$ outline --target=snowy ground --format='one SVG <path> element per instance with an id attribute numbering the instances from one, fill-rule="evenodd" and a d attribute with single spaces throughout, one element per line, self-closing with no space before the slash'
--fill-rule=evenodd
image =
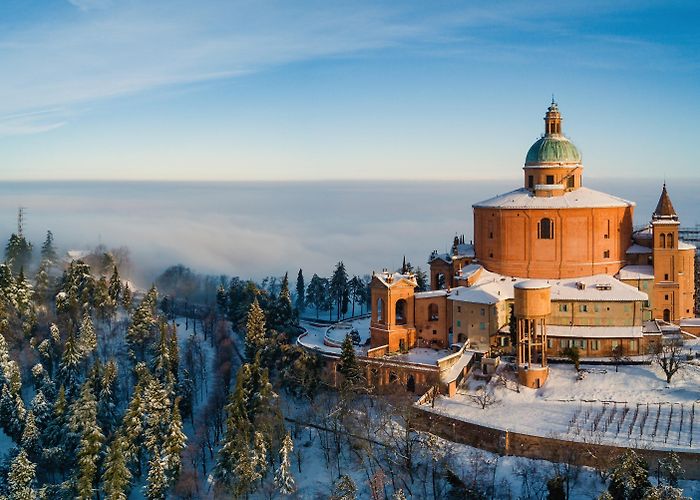
<path id="1" fill-rule="evenodd" d="M 606 443 L 615 445 L 700 451 L 700 365 L 688 365 L 674 376 L 671 384 L 667 386 L 662 370 L 655 365 L 620 366 L 617 374 L 614 366 L 582 366 L 586 371 L 584 380 L 578 380 L 573 365 L 550 365 L 550 376 L 543 388 L 535 390 L 521 387 L 518 394 L 513 383 L 506 387 L 493 381 L 489 386 L 497 401 L 483 410 L 471 397 L 480 383 L 470 379 L 468 386 L 460 389 L 455 398 L 438 397 L 433 411 L 467 421 L 516 432 L 581 441 Z"/>

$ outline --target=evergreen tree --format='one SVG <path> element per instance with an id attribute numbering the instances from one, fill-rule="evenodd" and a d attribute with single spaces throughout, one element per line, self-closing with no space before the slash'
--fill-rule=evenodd
<path id="1" fill-rule="evenodd" d="M 126 339 L 131 359 L 137 362 L 145 361 L 147 347 L 152 343 L 154 336 L 154 329 L 157 325 L 155 308 L 157 300 L 157 292 L 154 286 L 152 287 L 132 315 L 132 320 L 127 330 Z M 126 294 L 126 288 L 124 293 Z"/>
<path id="2" fill-rule="evenodd" d="M 305 299 L 305 293 L 306 289 L 302 269 L 299 269 L 296 284 L 296 301 L 295 305 L 297 313 L 297 316 L 301 316 L 304 312 L 306 306 Z"/>
<path id="3" fill-rule="evenodd" d="M 77 454 L 77 465 L 75 489 L 77 497 L 83 499 L 92 499 L 98 477 L 98 464 L 105 438 L 97 422 L 97 404 L 91 380 L 89 378 L 83 385 L 79 397 L 71 408 L 71 414 L 69 422 L 71 430 L 79 435 L 80 439 Z"/>
<path id="4" fill-rule="evenodd" d="M 330 281 L 330 294 L 337 307 L 337 319 L 340 319 L 341 311 L 343 310 L 347 311 L 348 305 L 348 296 L 347 292 L 348 284 L 348 276 L 343 262 L 339 261 L 337 264 Z"/>
<path id="5" fill-rule="evenodd" d="M 253 440 L 252 457 L 251 457 L 253 468 L 257 477 L 264 478 L 267 473 L 268 463 L 268 448 L 266 440 L 262 433 L 255 431 Z"/>
<path id="6" fill-rule="evenodd" d="M 160 327 L 160 339 L 157 346 L 153 360 L 153 375 L 166 387 L 172 389 L 174 382 L 170 356 L 170 339 L 168 336 L 168 330 L 166 322 L 161 320 Z"/>
<path id="7" fill-rule="evenodd" d="M 68 404 L 65 395 L 65 388 L 61 386 L 53 406 L 52 416 L 43 435 L 44 457 L 52 466 L 64 469 L 73 461 L 74 455 L 74 450 L 77 445 L 77 434 L 70 432 L 68 421 Z"/>
<path id="8" fill-rule="evenodd" d="M 291 297 L 289 287 L 288 274 L 285 273 L 280 289 L 280 292 L 274 304 L 271 325 L 272 329 L 284 331 L 288 330 L 293 321 L 293 314 Z"/>
<path id="9" fill-rule="evenodd" d="M 52 406 L 47 400 L 42 391 L 38 390 L 32 400 L 30 407 L 34 417 L 36 425 L 40 433 L 43 433 L 51 421 L 53 415 Z"/>
<path id="10" fill-rule="evenodd" d="M 181 453 L 185 449 L 187 438 L 183 430 L 183 424 L 179 409 L 179 398 L 177 398 L 173 405 L 171 417 L 169 421 L 167 431 L 163 445 L 163 451 L 165 459 L 165 473 L 169 484 L 173 484 L 179 476 L 182 463 Z"/>
<path id="11" fill-rule="evenodd" d="M 116 307 L 119 303 L 120 299 L 122 295 L 122 282 L 121 282 L 117 266 L 114 264 L 112 274 L 109 281 L 108 292 L 109 297 L 112 304 L 112 307 Z"/>
<path id="12" fill-rule="evenodd" d="M 116 435 L 109 447 L 104 461 L 102 479 L 102 489 L 108 499 L 113 500 L 127 500 L 128 496 L 127 494 L 132 476 L 131 472 L 127 466 L 127 461 L 125 451 L 124 439 L 121 435 Z"/>
<path id="13" fill-rule="evenodd" d="M 35 461 L 38 456 L 40 451 L 39 442 L 40 435 L 36 423 L 34 414 L 32 410 L 29 410 L 26 414 L 23 431 L 20 443 L 22 449 L 26 451 L 27 455 Z"/>
<path id="14" fill-rule="evenodd" d="M 608 492 L 614 500 L 643 500 L 645 492 L 651 485 L 648 478 L 648 469 L 647 465 L 642 458 L 638 456 L 634 450 L 628 449 L 624 454 L 617 458 L 613 466 L 609 471 L 610 481 L 608 488 Z"/>
<path id="15" fill-rule="evenodd" d="M 168 486 L 163 463 L 159 454 L 153 454 L 148 463 L 148 469 L 147 484 L 144 488 L 146 493 L 146 498 L 150 500 L 165 500 Z"/>
<path id="16" fill-rule="evenodd" d="M 254 359 L 257 352 L 261 349 L 265 342 L 266 333 L 265 318 L 264 314 L 256 298 L 251 305 L 248 313 L 248 317 L 246 325 L 246 340 L 245 347 L 247 359 L 252 360 Z"/>
<path id="17" fill-rule="evenodd" d="M 91 358 L 97 347 L 97 337 L 92 320 L 89 314 L 85 312 L 82 319 L 78 334 L 78 344 L 82 357 L 87 359 Z"/>
<path id="18" fill-rule="evenodd" d="M 5 251 L 5 257 L 6 261 L 14 273 L 18 273 L 20 269 L 27 267 L 31 259 L 32 250 L 32 246 L 23 235 L 18 235 L 13 233 L 8 242 Z"/>
<path id="19" fill-rule="evenodd" d="M 226 315 L 228 311 L 228 295 L 224 284 L 220 284 L 217 289 L 217 293 L 216 298 L 218 312 L 223 315 Z"/>
<path id="20" fill-rule="evenodd" d="M 143 400 L 143 395 L 145 388 L 146 378 L 142 375 L 135 387 L 130 401 L 123 418 L 123 439 L 124 437 L 123 450 L 127 464 L 135 463 L 138 468 L 140 477 L 142 450 L 146 406 Z"/>
<path id="21" fill-rule="evenodd" d="M 60 362 L 58 375 L 60 383 L 65 387 L 66 397 L 70 402 L 75 395 L 79 382 L 80 365 L 82 360 L 82 350 L 77 339 L 74 336 L 71 330 L 65 343 L 63 355 Z"/>
<path id="22" fill-rule="evenodd" d="M 118 419 L 117 408 L 118 404 L 117 393 L 118 378 L 117 380 L 118 371 L 116 363 L 113 359 L 106 363 L 102 374 L 98 402 L 98 421 L 106 436 L 111 436 L 117 426 Z"/>
<path id="23" fill-rule="evenodd" d="M 424 272 L 419 265 L 415 270 L 415 276 L 416 282 L 418 286 L 416 291 L 421 292 L 428 291 L 430 287 L 429 279 L 425 271 Z"/>
<path id="24" fill-rule="evenodd" d="M 360 370 L 357 361 L 354 347 L 350 335 L 346 335 L 341 347 L 341 351 L 340 358 L 338 362 L 338 370 L 343 376 L 346 383 L 351 385 L 357 382 L 360 377 Z"/>
<path id="25" fill-rule="evenodd" d="M 319 315 L 319 311 L 324 302 L 325 294 L 325 288 L 323 280 L 316 274 L 314 274 L 307 289 L 306 304 L 313 306 L 316 311 L 316 318 L 318 319 Z"/>
<path id="26" fill-rule="evenodd" d="M 8 487 L 11 500 L 34 500 L 37 496 L 34 488 L 36 469 L 36 465 L 29 460 L 26 452 L 23 448 L 12 462 L 10 468 L 8 476 Z"/>
<path id="27" fill-rule="evenodd" d="M 0 425 L 5 433 L 9 436 L 18 444 L 21 440 L 26 414 L 26 410 L 21 395 L 21 379 L 18 387 L 16 381 L 19 374 L 18 370 L 12 369 L 11 379 L 2 386 L 2 394 L 0 397 Z M 9 362 L 7 366 L 12 367 L 14 362 Z"/>
<path id="28" fill-rule="evenodd" d="M 51 280 L 49 273 L 50 263 L 46 260 L 41 260 L 37 273 L 35 277 L 35 283 L 34 290 L 40 304 L 45 303 L 48 299 L 49 292 L 51 288 Z"/>
<path id="29" fill-rule="evenodd" d="M 47 261 L 49 265 L 53 265 L 57 263 L 58 259 L 57 253 L 55 249 L 54 242 L 54 237 L 52 231 L 48 230 L 46 236 L 46 238 L 41 248 L 41 257 L 42 261 Z"/>
<path id="30" fill-rule="evenodd" d="M 122 304 L 123 308 L 127 311 L 131 311 L 132 305 L 132 293 L 128 283 L 125 283 L 122 294 Z"/>
<path id="31" fill-rule="evenodd" d="M 330 498 L 333 500 L 355 500 L 357 497 L 357 488 L 354 482 L 350 476 L 346 475 L 341 475 L 336 484 L 333 493 Z"/>
<path id="32" fill-rule="evenodd" d="M 352 307 L 351 316 L 355 316 L 355 307 L 356 303 L 362 303 L 363 297 L 364 288 L 364 284 L 359 276 L 353 276 L 349 283 L 350 299 L 351 297 Z"/>
<path id="33" fill-rule="evenodd" d="M 296 490 L 295 482 L 290 469 L 290 457 L 293 452 L 293 442 L 289 431 L 284 438 L 283 445 L 280 451 L 280 466 L 276 472 L 274 480 L 277 488 L 282 495 L 291 495 Z"/>
<path id="34" fill-rule="evenodd" d="M 102 276 L 96 281 L 92 299 L 92 303 L 99 318 L 105 320 L 111 317 L 113 310 L 113 303 L 109 295 L 109 286 L 106 277 Z"/>

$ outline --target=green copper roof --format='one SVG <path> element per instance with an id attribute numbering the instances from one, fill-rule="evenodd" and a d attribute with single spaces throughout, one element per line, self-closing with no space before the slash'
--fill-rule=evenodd
<path id="1" fill-rule="evenodd" d="M 562 135 L 555 134 L 551 135 L 546 135 L 534 143 L 529 150 L 526 157 L 525 164 L 530 165 L 568 163 L 581 163 L 581 156 L 575 145 Z"/>

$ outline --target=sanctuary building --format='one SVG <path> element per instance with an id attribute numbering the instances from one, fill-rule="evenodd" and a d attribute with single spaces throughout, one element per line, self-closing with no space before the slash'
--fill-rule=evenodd
<path id="1" fill-rule="evenodd" d="M 582 358 L 644 355 L 669 332 L 679 333 L 682 320 L 694 317 L 694 285 L 695 247 L 679 239 L 679 219 L 664 184 L 650 223 L 642 229 L 633 230 L 634 202 L 584 187 L 582 155 L 562 131 L 562 117 L 555 101 L 551 103 L 544 118 L 544 135 L 531 146 L 525 158 L 522 188 L 473 204 L 474 230 L 473 243 L 456 236 L 450 253 L 433 252 L 429 258 L 431 291 L 417 293 L 415 276 L 406 272 L 374 272 L 371 284 L 372 314 L 370 325 L 371 348 L 384 354 L 407 353 L 416 348 L 447 348 L 455 343 L 488 356 L 504 351 L 516 354 L 522 384 L 539 388 L 547 378 L 547 357 L 561 356 L 567 348 L 577 347 Z"/>

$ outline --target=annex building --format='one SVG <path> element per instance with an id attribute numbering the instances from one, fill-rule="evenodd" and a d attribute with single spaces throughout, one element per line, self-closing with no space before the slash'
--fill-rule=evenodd
<path id="1" fill-rule="evenodd" d="M 562 116 L 555 101 L 546 111 L 544 135 L 529 148 L 524 161 L 522 187 L 473 204 L 474 230 L 473 242 L 467 243 L 464 237 L 455 237 L 450 253 L 433 252 L 429 258 L 431 291 L 417 293 L 415 276 L 404 272 L 374 272 L 371 285 L 372 313 L 370 324 L 370 352 L 381 358 L 418 349 L 444 349 L 460 343 L 460 354 L 479 352 L 488 360 L 502 353 L 516 354 L 521 383 L 537 388 L 548 378 L 547 357 L 560 356 L 565 349 L 576 347 L 582 357 L 636 356 L 646 354 L 668 333 L 678 334 L 683 323 L 691 330 L 695 313 L 695 247 L 679 239 L 679 219 L 664 184 L 648 225 L 636 231 L 633 227 L 634 202 L 584 186 L 584 168 L 581 153 L 562 131 Z M 443 371 L 460 360 L 454 357 Z"/>

